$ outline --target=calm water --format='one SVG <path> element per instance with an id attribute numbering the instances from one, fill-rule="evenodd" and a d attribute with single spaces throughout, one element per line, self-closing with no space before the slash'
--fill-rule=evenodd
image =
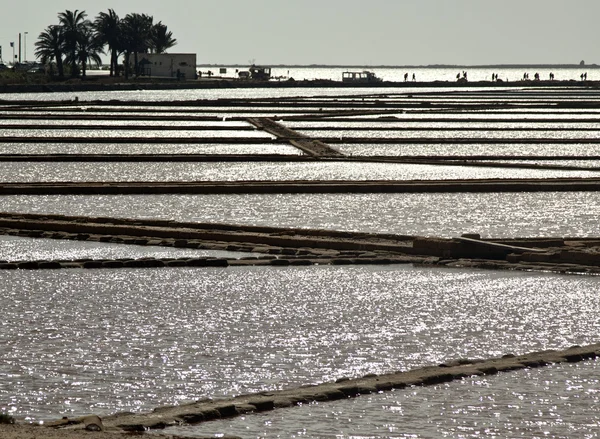
<path id="1" fill-rule="evenodd" d="M 452 359 L 495 356 L 597 342 L 600 306 L 596 278 L 545 274 L 421 268 L 402 266 L 345 267 L 327 266 L 288 268 L 261 267 L 212 269 L 26 270 L 0 272 L 0 289 L 5 304 L 0 334 L 0 399 L 12 414 L 39 420 L 92 412 L 104 414 L 120 410 L 145 411 L 164 404 L 331 381 L 344 376 L 353 377 L 436 364 Z"/>
<path id="2" fill-rule="evenodd" d="M 176 248 L 163 246 L 152 246 L 132 245 L 98 242 L 77 241 L 37 238 L 32 238 L 0 235 L 0 260 L 11 261 L 52 260 L 70 260 L 86 258 L 95 259 L 142 258 L 148 257 L 165 258 L 221 257 L 236 258 L 248 256 L 256 256 L 259 254 L 251 253 L 233 252 L 212 250 Z"/>
<path id="3" fill-rule="evenodd" d="M 369 163 L 323 162 L 286 163 L 274 162 L 205 162 L 193 163 L 161 162 L 139 163 L 117 162 L 89 162 L 85 163 L 69 162 L 1 162 L 0 167 L 0 182 L 71 181 L 81 182 L 100 181 L 274 181 L 297 180 L 325 181 L 346 180 L 427 180 L 510 178 L 535 178 L 594 177 L 600 176 L 599 171 L 575 171 L 514 169 L 482 167 Z"/>
<path id="4" fill-rule="evenodd" d="M 334 148 L 345 154 L 356 156 L 398 156 L 402 155 L 411 156 L 469 156 L 480 155 L 489 156 L 493 155 L 516 156 L 514 155 L 545 156 L 557 157 L 573 155 L 582 156 L 600 156 L 600 144 L 571 144 L 567 145 L 547 143 L 537 144 L 505 144 L 501 143 L 487 144 L 443 144 L 439 143 L 391 144 L 337 144 Z"/>
<path id="5" fill-rule="evenodd" d="M 182 221 L 207 222 L 372 232 L 428 236 L 454 237 L 466 233 L 479 233 L 485 237 L 600 237 L 600 200 L 596 192 L 549 192 L 545 193 L 445 194 L 309 194 L 233 195 L 69 196 L 3 196 L 2 201 L 4 211 L 140 218 L 158 218 Z"/>
<path id="6" fill-rule="evenodd" d="M 91 413 L 106 414 L 121 410 L 146 411 L 165 404 L 330 381 L 341 377 L 408 369 L 464 357 L 485 357 L 598 342 L 598 279 L 593 276 L 558 276 L 549 274 L 418 268 L 410 266 L 364 267 L 317 266 L 280 268 L 73 270 L 0 272 L 0 293 L 5 301 L 0 326 L 0 406 L 17 416 L 36 420 Z M 490 145 L 407 145 L 341 144 L 338 149 L 351 155 L 600 155 L 596 141 L 600 112 L 594 108 L 582 110 L 529 108 L 527 104 L 577 100 L 600 102 L 600 93 L 578 88 L 530 90 L 516 83 L 514 88 L 416 88 L 347 89 L 329 88 L 141 91 L 0 95 L 4 99 L 58 100 L 79 98 L 80 104 L 65 106 L 65 115 L 95 112 L 103 129 L 81 130 L 80 122 L 42 120 L 45 129 L 2 129 L 2 135 L 89 136 L 89 145 L 0 143 L 0 153 L 126 153 L 130 152 L 261 153 L 298 154 L 295 148 L 270 144 L 266 135 L 264 145 L 191 145 L 93 144 L 94 135 L 172 137 L 248 137 L 259 132 L 235 130 L 237 122 L 223 121 L 224 110 L 239 116 L 275 115 L 274 108 L 204 107 L 201 116 L 214 116 L 215 122 L 185 122 L 189 107 L 138 106 L 134 114 L 170 116 L 180 120 L 139 122 L 145 129 L 116 131 L 113 125 L 133 123 L 108 120 L 123 113 L 109 103 L 100 108 L 85 108 L 85 100 L 137 99 L 141 101 L 237 98 L 303 98 L 317 102 L 379 100 L 392 104 L 430 101 L 440 105 L 499 103 L 498 110 L 456 112 L 423 110 L 390 112 L 394 122 L 376 120 L 381 114 L 342 117 L 330 122 L 285 122 L 317 137 L 492 137 L 498 142 Z M 368 194 L 101 196 L 1 196 L 3 211 L 181 220 L 450 237 L 473 231 L 485 237 L 554 236 L 600 237 L 600 204 L 596 193 L 559 193 L 441 194 Z M 317 404 L 180 430 L 188 434 L 230 433 L 247 437 L 557 437 L 594 437 L 599 424 L 596 362 L 513 373 L 326 404 Z M 596 173 L 378 164 L 342 166 L 338 163 L 152 164 L 1 163 L 0 181 L 220 179 L 401 179 L 580 176 Z M 4 237 L 0 241 L 0 259 L 180 255 L 199 251 Z M 402 80 L 405 72 L 419 81 L 455 81 L 459 69 L 402 69 L 372 69 L 385 80 Z M 340 79 L 343 69 L 306 69 L 274 70 L 274 75 L 306 79 Z M 589 138 L 590 144 L 503 145 L 502 138 Z M 489 80 L 492 73 L 514 82 L 523 76 L 523 69 L 468 69 L 469 80 Z M 577 80 L 584 69 L 554 69 L 557 80 Z M 41 114 L 39 109 L 27 112 L 1 111 L 4 116 Z M 292 113 L 312 113 L 316 109 L 300 104 Z M 600 80 L 600 70 L 586 69 L 589 79 Z M 377 127 L 412 128 L 384 134 Z M 186 127 L 184 131 L 160 130 L 159 125 Z M 57 123 L 74 125 L 70 130 L 51 129 Z M 216 125 L 233 130 L 196 129 Z M 35 123 L 4 119 L 3 124 Z M 544 80 L 550 71 L 538 71 Z M 571 162 L 592 165 L 592 161 Z"/>
<path id="7" fill-rule="evenodd" d="M 0 143 L 0 153 L 5 154 L 131 154 L 270 154 L 293 155 L 303 155 L 301 151 L 291 145 L 277 144 L 253 144 L 249 145 L 239 144 L 195 144 L 189 143 L 183 144 L 125 143 L 46 143 Z"/>
<path id="8" fill-rule="evenodd" d="M 193 436 L 228 434 L 249 438 L 270 437 L 293 438 L 424 438 L 519 437 L 552 438 L 595 438 L 600 427 L 600 400 L 599 381 L 596 373 L 597 361 L 573 365 L 556 365 L 541 369 L 525 370 L 496 376 L 471 378 L 457 382 L 431 387 L 416 387 L 340 401 L 310 404 L 266 413 L 247 415 L 235 419 L 210 422 L 199 426 L 168 429 L 168 432 Z"/>

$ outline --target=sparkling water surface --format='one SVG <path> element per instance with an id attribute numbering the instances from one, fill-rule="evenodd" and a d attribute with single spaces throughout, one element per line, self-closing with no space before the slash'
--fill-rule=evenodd
<path id="1" fill-rule="evenodd" d="M 349 121 L 330 120 L 326 121 L 286 121 L 282 124 L 289 128 L 300 130 L 309 130 L 310 128 L 335 129 L 335 132 L 339 131 L 355 129 L 357 134 L 372 128 L 384 129 L 392 131 L 396 129 L 401 133 L 408 129 L 422 130 L 426 132 L 431 128 L 440 129 L 448 129 L 457 130 L 463 128 L 467 128 L 471 130 L 501 129 L 512 130 L 516 130 L 530 128 L 552 130 L 570 130 L 585 129 L 600 130 L 596 123 L 573 122 L 534 122 L 517 120 L 510 122 L 476 122 L 460 121 L 448 123 L 447 122 L 394 121 L 386 121 L 368 120 L 363 122 L 357 121 Z M 316 135 L 323 130 L 318 130 Z"/>
<path id="2" fill-rule="evenodd" d="M 85 125 L 97 125 L 106 126 L 108 130 L 113 126 L 137 126 L 141 125 L 149 128 L 172 127 L 188 127 L 202 129 L 207 129 L 211 127 L 234 129 L 254 127 L 246 122 L 238 121 L 189 121 L 183 120 L 179 121 L 165 120 L 108 120 L 104 119 L 96 120 L 80 120 L 68 119 L 64 120 L 56 119 L 24 119 L 20 120 L 8 119 L 0 119 L 0 126 L 5 125 L 12 125 L 16 124 L 20 125 L 43 126 L 49 129 L 56 125 L 61 125 L 72 126 L 75 130 L 78 126 Z M 40 114 L 37 111 L 25 114 L 32 114 L 36 115 Z M 21 112 L 13 112 L 13 114 L 19 115 L 24 114 Z M 46 113 L 56 115 L 56 112 L 50 112 Z M 75 114 L 82 114 L 81 112 Z M 102 112 L 99 116 L 101 118 Z M 8 114 L 8 112 L 2 114 Z"/>
<path id="3" fill-rule="evenodd" d="M 71 181 L 76 182 L 145 181 L 267 181 L 303 180 L 319 181 L 352 180 L 441 180 L 505 178 L 534 178 L 595 177 L 600 173 L 591 171 L 510 169 L 506 168 L 378 163 L 319 162 L 148 162 L 144 163 L 112 162 L 0 162 L 0 181 L 5 182 Z"/>
<path id="4" fill-rule="evenodd" d="M 599 361 L 590 361 L 585 363 L 552 365 L 541 369 L 528 369 L 492 376 L 468 378 L 461 381 L 428 387 L 415 387 L 331 402 L 321 402 L 269 412 L 247 415 L 229 420 L 218 420 L 194 426 L 171 428 L 162 433 L 179 434 L 192 437 L 211 436 L 216 437 L 220 434 L 228 434 L 246 438 L 272 437 L 291 438 L 431 438 L 525 437 L 546 438 L 594 438 L 600 425 L 600 390 L 596 370 Z"/>
<path id="5" fill-rule="evenodd" d="M 456 144 L 427 143 L 403 144 L 337 144 L 333 147 L 344 154 L 354 156 L 392 156 L 409 155 L 432 156 L 441 155 L 446 156 L 503 155 L 512 156 L 519 155 L 552 156 L 565 156 L 569 155 L 586 156 L 600 156 L 600 143 L 588 144 L 552 144 L 551 142 L 538 144 L 509 144 L 500 142 L 488 144 Z"/>
<path id="6" fill-rule="evenodd" d="M 125 410 L 148 411 L 160 405 L 290 387 L 423 366 L 463 357 L 485 357 L 598 342 L 598 282 L 597 277 L 406 267 L 267 267 L 94 270 L 21 270 L 0 272 L 0 289 L 5 302 L 0 327 L 0 404 L 12 414 L 34 420 Z M 170 195 L 154 196 L 1 196 L 2 211 L 143 218 L 391 233 L 449 237 L 472 231 L 485 237 L 554 236 L 599 237 L 597 193 L 553 193 L 439 194 Z M 210 434 L 227 430 L 244 437 L 274 436 L 289 437 L 593 437 L 598 427 L 596 361 L 495 376 L 297 408 L 206 425 Z M 295 98 L 347 102 L 378 101 L 392 105 L 427 101 L 450 108 L 485 101 L 516 107 L 452 113 L 424 108 L 379 113 L 398 121 L 377 121 L 378 114 L 364 115 L 358 124 L 349 120 L 360 116 L 337 117 L 334 122 L 289 123 L 304 130 L 333 123 L 347 131 L 314 130 L 310 135 L 337 137 L 438 135 L 461 137 L 491 136 L 500 143 L 487 145 L 342 145 L 339 149 L 348 154 L 379 155 L 474 154 L 598 155 L 597 145 L 502 145 L 502 138 L 595 138 L 597 132 L 568 130 L 572 128 L 597 128 L 589 119 L 600 121 L 599 109 L 529 108 L 527 102 L 547 103 L 583 99 L 600 102 L 598 92 L 576 88 L 530 90 L 515 88 L 413 88 L 343 89 L 335 88 L 130 91 L 1 95 L 3 99 L 68 100 L 116 99 L 150 101 L 238 98 Z M 460 167 L 377 166 L 343 170 L 333 163 L 311 166 L 241 165 L 237 168 L 187 166 L 161 167 L 86 165 L 65 166 L 20 164 L 0 165 L 2 179 L 35 181 L 143 178 L 221 178 L 229 175 L 276 178 L 373 179 L 390 175 L 425 179 L 432 175 L 495 176 L 488 169 Z M 0 151 L 12 152 L 223 151 L 255 150 L 252 145 L 102 145 L 83 145 L 0 145 Z M 122 254 L 119 249 L 69 242 L 64 247 L 11 238 L 0 239 L 0 254 L 30 257 L 64 255 Z M 148 130 L 137 131 L 155 136 L 199 136 L 200 131 L 157 130 L 157 124 L 199 127 L 205 122 L 184 122 L 190 108 L 182 106 L 152 108 L 140 105 L 132 115 L 178 117 L 183 121 L 148 121 Z M 301 105 L 291 109 L 203 106 L 200 116 L 214 116 L 217 124 L 230 109 L 237 116 L 265 116 L 313 113 L 319 108 Z M 420 80 L 454 81 L 459 69 L 375 69 L 380 78 L 398 80 L 406 71 Z M 106 131 L 76 130 L 2 130 L 3 135 L 62 134 L 124 136 L 135 131 L 116 133 L 110 126 L 126 122 L 105 120 Z M 343 69 L 292 69 L 288 72 L 274 70 L 274 75 L 307 79 L 340 78 Z M 469 69 L 469 80 L 487 80 L 493 72 L 512 81 L 523 76 L 521 69 Z M 414 127 L 414 132 L 352 131 L 353 126 L 393 126 Z M 557 79 L 578 79 L 583 68 L 554 70 Z M 124 114 L 114 105 L 89 113 L 108 118 Z M 421 131 L 427 127 L 479 127 L 478 131 Z M 592 173 L 524 173 L 529 177 L 596 175 Z M 494 131 L 490 128 L 524 128 L 535 126 L 549 131 Z M 21 113 L 6 109 L 0 115 L 40 115 L 44 108 Z M 209 136 L 228 137 L 228 131 L 211 130 Z M 63 114 L 82 114 L 79 103 Z M 588 78 L 595 79 L 600 70 L 589 68 Z M 520 175 L 515 170 L 504 170 L 502 176 Z M 544 79 L 550 72 L 537 69 Z M 240 138 L 253 132 L 238 131 Z M 440 120 L 423 124 L 423 118 Z"/>
<path id="7" fill-rule="evenodd" d="M 453 237 L 466 233 L 479 233 L 484 237 L 600 237 L 600 200 L 596 192 L 544 192 L 540 193 L 499 193 L 353 194 L 183 195 L 33 196 L 0 196 L 3 209 L 8 212 L 41 213 L 132 218 L 157 218 L 181 221 L 227 223 L 248 225 L 389 233 L 407 235 Z"/>
<path id="8" fill-rule="evenodd" d="M 329 266 L 302 267 L 184 268 L 101 270 L 21 270 L 0 272 L 0 288 L 5 304 L 0 334 L 0 398 L 11 414 L 39 420 L 92 412 L 101 415 L 121 410 L 146 411 L 160 405 L 331 381 L 340 378 L 410 369 L 461 358 L 479 358 L 588 344 L 598 342 L 600 302 L 597 278 L 534 273 L 424 268 L 402 265 L 349 267 Z"/>
<path id="9" fill-rule="evenodd" d="M 7 154 L 270 154 L 293 155 L 303 155 L 302 151 L 290 145 L 282 144 L 271 144 L 267 142 L 258 144 L 229 144 L 225 143 L 213 144 L 195 144 L 191 143 L 181 144 L 135 143 L 4 143 L 0 142 L 0 154 Z"/>
<path id="10" fill-rule="evenodd" d="M 164 246 L 155 246 L 135 245 L 86 241 L 74 241 L 58 239 L 32 238 L 0 235 L 0 260 L 11 261 L 54 260 L 97 259 L 142 258 L 148 257 L 163 258 L 177 258 L 218 257 L 237 258 L 249 256 L 257 256 L 260 254 L 252 253 L 235 252 L 212 250 L 176 248 Z"/>
<path id="11" fill-rule="evenodd" d="M 483 129 L 479 131 L 467 130 L 462 131 L 458 130 L 450 130 L 446 131 L 434 130 L 415 130 L 398 132 L 396 131 L 383 131 L 379 130 L 359 132 L 352 130 L 344 130 L 328 131 L 304 129 L 298 131 L 303 134 L 312 138 L 327 140 L 332 138 L 337 139 L 346 137 L 379 138 L 420 139 L 418 138 L 437 139 L 496 139 L 500 142 L 505 139 L 599 139 L 600 127 L 598 131 L 555 131 L 551 130 L 545 131 L 495 131 Z"/>
<path id="12" fill-rule="evenodd" d="M 43 129 L 9 129 L 3 129 L 2 135 L 16 137 L 62 137 L 66 138 L 73 137 L 93 138 L 100 137 L 120 138 L 125 137 L 150 138 L 160 137 L 179 138 L 211 138 L 215 137 L 224 138 L 256 138 L 275 139 L 275 136 L 262 131 L 233 130 L 206 130 L 202 131 L 196 130 L 191 131 L 185 130 L 169 130 L 151 129 L 139 130 L 133 129 L 129 130 L 123 129 L 116 130 L 111 128 L 94 130 L 84 129 L 61 130 Z"/>

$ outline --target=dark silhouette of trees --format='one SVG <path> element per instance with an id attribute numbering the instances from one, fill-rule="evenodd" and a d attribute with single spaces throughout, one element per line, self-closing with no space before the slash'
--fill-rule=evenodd
<path id="1" fill-rule="evenodd" d="M 62 30 L 58 25 L 52 25 L 47 27 L 44 31 L 40 33 L 38 40 L 35 44 L 35 55 L 40 59 L 43 64 L 52 63 L 53 59 L 56 63 L 59 78 L 63 78 L 64 76 L 63 62 L 62 55 L 63 57 L 64 38 Z"/>
<path id="2" fill-rule="evenodd" d="M 76 50 L 77 58 L 76 62 L 81 64 L 82 72 L 82 77 L 86 77 L 86 67 L 89 62 L 94 62 L 98 67 L 102 62 L 100 55 L 103 51 L 103 43 L 98 38 L 90 26 L 89 26 L 82 29 L 77 40 Z"/>
<path id="3" fill-rule="evenodd" d="M 64 41 L 64 51 L 66 54 L 67 63 L 71 65 L 71 76 L 74 77 L 78 75 L 78 70 L 77 61 L 78 60 L 77 51 L 78 41 L 86 28 L 92 25 L 86 18 L 87 14 L 83 11 L 74 10 L 76 11 L 65 10 L 67 11 L 58 14 L 59 21 L 59 25 L 62 29 Z"/>
<path id="4" fill-rule="evenodd" d="M 107 46 L 110 57 L 110 76 L 117 75 L 119 55 L 124 54 L 125 76 L 129 77 L 131 53 L 134 55 L 134 71 L 137 76 L 141 73 L 138 57 L 138 53 L 164 53 L 178 42 L 162 22 L 153 24 L 153 17 L 146 14 L 130 13 L 121 20 L 112 8 L 107 12 L 100 12 L 92 24 L 85 11 L 67 10 L 58 14 L 59 24 L 50 26 L 40 34 L 36 43 L 36 55 L 44 63 L 56 61 L 59 76 L 64 77 L 64 65 L 69 65 L 72 77 L 78 76 L 80 72 L 85 77 L 88 64 L 93 62 L 99 65 L 101 61 L 100 54 L 104 53 L 104 46 Z"/>
<path id="5" fill-rule="evenodd" d="M 125 57 L 126 73 L 129 65 L 130 56 L 133 52 L 134 58 L 134 73 L 139 76 L 140 73 L 139 62 L 138 57 L 138 53 L 144 53 L 148 52 L 150 45 L 150 35 L 152 28 L 153 17 L 143 14 L 133 13 L 127 15 L 123 20 L 123 39 L 125 46 Z"/>
<path id="6" fill-rule="evenodd" d="M 176 45 L 177 41 L 172 35 L 172 32 L 167 30 L 167 26 L 163 24 L 159 21 L 158 23 L 154 24 L 151 30 L 150 35 L 150 43 L 149 48 L 151 53 L 156 53 L 158 54 L 163 53 L 167 50 Z"/>
<path id="7" fill-rule="evenodd" d="M 99 41 L 103 44 L 107 45 L 110 56 L 110 76 L 114 76 L 116 74 L 118 65 L 118 56 L 123 52 L 122 35 L 122 23 L 118 16 L 113 9 L 109 9 L 108 13 L 102 12 L 100 13 L 94 22 L 93 26 Z"/>

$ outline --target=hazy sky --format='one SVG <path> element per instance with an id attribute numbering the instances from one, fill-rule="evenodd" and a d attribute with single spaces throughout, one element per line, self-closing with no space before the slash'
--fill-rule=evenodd
<path id="1" fill-rule="evenodd" d="M 170 52 L 196 52 L 198 63 L 229 64 L 247 64 L 251 59 L 260 64 L 426 65 L 433 64 L 449 64 L 466 65 L 511 63 L 520 64 L 561 63 L 574 65 L 585 59 L 587 64 L 600 63 L 600 0 L 275 0 L 161 0 L 28 0 L 14 1 L 4 0 L 0 19 L 0 44 L 5 62 L 12 57 L 11 41 L 15 41 L 15 54 L 18 54 L 18 33 L 29 32 L 23 40 L 22 58 L 33 59 L 34 44 L 39 33 L 49 25 L 57 23 L 57 14 L 65 10 L 85 10 L 92 21 L 99 12 L 112 8 L 122 17 L 131 12 L 146 13 L 167 25 L 179 42 Z"/>

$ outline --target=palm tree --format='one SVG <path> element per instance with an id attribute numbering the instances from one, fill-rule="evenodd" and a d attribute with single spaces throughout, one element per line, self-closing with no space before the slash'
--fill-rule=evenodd
<path id="1" fill-rule="evenodd" d="M 94 22 L 93 27 L 100 41 L 104 44 L 108 45 L 108 50 L 110 54 L 110 76 L 114 76 L 116 74 L 118 63 L 118 56 L 123 51 L 122 32 L 122 22 L 112 8 L 107 13 L 101 12 Z"/>
<path id="2" fill-rule="evenodd" d="M 35 44 L 35 56 L 40 59 L 43 64 L 50 63 L 55 59 L 57 67 L 59 78 L 64 78 L 63 62 L 62 58 L 63 54 L 64 36 L 61 27 L 56 25 L 52 25 L 47 27 L 44 31 L 40 33 L 38 40 Z"/>
<path id="3" fill-rule="evenodd" d="M 67 54 L 67 58 L 71 64 L 71 74 L 74 78 L 78 74 L 77 67 L 77 63 L 78 59 L 77 54 L 77 46 L 79 37 L 85 28 L 90 26 L 92 24 L 86 18 L 87 14 L 83 11 L 79 12 L 78 10 L 73 11 L 67 10 L 58 15 L 60 25 L 64 35 L 64 49 Z"/>
<path id="4" fill-rule="evenodd" d="M 126 77 L 128 73 L 130 54 L 134 53 L 134 71 L 136 75 L 139 74 L 139 70 L 138 53 L 146 53 L 149 48 L 150 34 L 152 27 L 153 17 L 143 14 L 131 13 L 126 16 L 123 21 L 123 40 L 125 44 L 125 49 Z"/>
<path id="5" fill-rule="evenodd" d="M 91 27 L 85 27 L 79 37 L 77 43 L 77 62 L 81 63 L 82 67 L 82 76 L 86 77 L 86 69 L 88 62 L 94 62 L 98 67 L 102 61 L 100 55 L 103 51 L 103 44 L 96 34 L 92 31 Z"/>
<path id="6" fill-rule="evenodd" d="M 156 53 L 158 54 L 166 52 L 166 50 L 176 45 L 178 41 L 172 37 L 172 32 L 167 30 L 167 26 L 161 23 L 163 22 L 158 22 L 157 24 L 153 25 L 150 34 L 150 46 L 149 48 L 151 53 Z"/>

